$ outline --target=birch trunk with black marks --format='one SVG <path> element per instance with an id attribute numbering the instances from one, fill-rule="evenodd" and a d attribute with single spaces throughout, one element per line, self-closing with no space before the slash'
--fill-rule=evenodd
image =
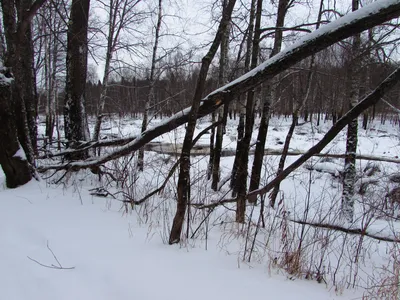
<path id="1" fill-rule="evenodd" d="M 60 41 L 60 37 L 59 32 L 61 32 L 64 25 L 61 17 L 58 16 L 59 8 L 53 6 L 53 4 L 48 7 L 49 15 L 47 16 L 42 16 L 43 19 L 48 17 L 48 20 L 43 20 L 43 24 L 48 24 L 50 28 L 44 25 L 45 43 L 46 50 L 45 53 L 45 77 L 46 83 L 46 123 L 45 134 L 51 144 L 53 138 L 55 125 L 57 117 L 56 112 L 56 104 L 58 96 L 57 81 L 57 74 L 59 70 L 58 62 L 61 58 L 61 51 L 62 45 Z"/>
<path id="2" fill-rule="evenodd" d="M 343 219 L 350 223 L 353 221 L 354 211 L 354 187 L 356 176 L 356 157 L 358 137 L 358 119 L 354 118 L 349 124 L 347 128 L 346 155 L 343 176 L 343 189 L 341 207 L 341 211 Z M 361 43 L 361 37 L 359 33 L 352 37 L 351 56 L 351 63 L 348 74 L 348 94 L 349 108 L 351 109 L 357 105 L 358 103 L 360 87 L 360 72 L 361 62 L 359 58 L 358 59 Z M 352 0 L 352 10 L 355 11 L 359 9 L 359 0 Z"/>
<path id="3" fill-rule="evenodd" d="M 86 128 L 86 115 L 84 114 L 85 94 L 85 90 L 87 71 L 87 65 L 88 43 L 87 38 L 88 26 L 89 8 L 90 0 L 72 0 L 67 36 L 66 81 L 64 107 L 64 124 L 65 136 L 68 141 L 68 147 L 75 148 L 80 142 L 85 141 L 87 137 Z M 88 155 L 86 150 L 68 157 L 69 159 L 74 160 L 85 159 Z"/>
<path id="4" fill-rule="evenodd" d="M 178 179 L 177 196 L 177 208 L 170 233 L 169 244 L 174 244 L 179 242 L 181 238 L 181 234 L 185 215 L 188 204 L 190 200 L 190 154 L 194 132 L 200 104 L 206 81 L 207 74 L 211 63 L 220 45 L 225 29 L 229 24 L 231 19 L 231 16 L 236 0 L 229 0 L 227 7 L 222 11 L 222 19 L 220 23 L 214 40 L 207 54 L 203 57 L 201 67 L 197 81 L 195 92 L 188 118 L 188 122 L 180 158 L 180 170 Z M 222 103 L 224 99 L 218 99 Z"/>
<path id="5" fill-rule="evenodd" d="M 155 77 L 155 71 L 157 59 L 157 53 L 159 40 L 160 32 L 162 21 L 162 0 L 159 0 L 158 5 L 158 13 L 157 22 L 155 30 L 155 38 L 153 48 L 151 65 L 149 83 L 149 91 L 143 116 L 142 125 L 141 131 L 143 132 L 147 129 L 148 121 L 148 116 L 150 105 L 155 101 L 154 92 L 154 87 L 156 78 Z M 144 163 L 144 146 L 138 150 L 138 160 L 137 164 L 139 171 L 143 171 Z"/>

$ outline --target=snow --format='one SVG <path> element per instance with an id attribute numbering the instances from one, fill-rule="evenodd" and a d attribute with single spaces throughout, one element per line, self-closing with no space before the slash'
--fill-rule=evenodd
<path id="1" fill-rule="evenodd" d="M 24 160 L 28 159 L 26 157 L 26 155 L 24 151 L 21 146 L 22 145 L 19 145 L 19 149 L 17 151 L 13 156 L 14 157 L 22 159 L 20 160 Z"/>
<path id="2" fill-rule="evenodd" d="M 65 178 L 62 186 L 51 185 L 57 178 L 40 182 L 32 181 L 27 185 L 14 190 L 0 189 L 0 257 L 4 258 L 0 274 L 0 279 L 6 288 L 0 291 L 0 299 L 57 299 L 123 299 L 134 297 L 141 299 L 187 299 L 188 295 L 192 299 L 245 299 L 267 295 L 281 299 L 353 299 L 362 296 L 364 289 L 346 289 L 353 278 L 349 270 L 359 237 L 351 235 L 346 245 L 349 250 L 348 260 L 337 263 L 344 235 L 324 231 L 332 244 L 323 263 L 331 269 L 325 276 L 326 284 L 291 276 L 272 262 L 274 257 L 282 255 L 282 231 L 273 224 L 282 222 L 281 210 L 266 211 L 266 228 L 261 230 L 257 242 L 257 248 L 251 263 L 243 261 L 245 240 L 233 221 L 235 215 L 224 207 L 217 208 L 210 217 L 208 237 L 204 239 L 204 231 L 195 239 L 184 240 L 180 246 L 166 246 L 175 207 L 176 173 L 162 192 L 127 214 L 120 201 L 125 193 L 137 201 L 162 184 L 171 166 L 176 160 L 176 156 L 148 151 L 145 155 L 145 172 L 140 175 L 129 169 L 130 180 L 124 184 L 131 187 L 120 190 L 114 183 L 109 189 L 118 199 L 93 197 L 89 193 L 93 187 L 102 187 L 96 176 L 87 171 Z M 282 182 L 278 199 L 284 197 L 284 208 L 291 219 L 342 226 L 333 209 L 340 204 L 341 186 L 339 174 L 343 167 L 344 159 L 315 157 Z M 371 203 L 374 207 L 391 186 L 387 179 L 391 174 L 399 172 L 399 164 L 361 160 L 357 162 L 359 180 L 356 185 L 357 191 L 362 182 L 378 182 L 369 187 L 365 196 L 356 198 L 356 222 L 350 228 L 357 229 L 370 222 L 367 232 L 382 237 L 394 238 L 400 230 L 399 222 L 389 222 L 381 217 L 370 220 L 360 203 Z M 388 121 L 385 125 L 376 120 L 365 130 L 359 129 L 358 154 L 395 158 L 399 153 L 399 129 Z M 390 262 L 390 243 L 378 242 L 367 238 L 363 250 L 365 260 L 360 266 L 360 278 L 356 282 L 364 287 L 378 282 L 383 275 L 370 277 Z M 193 186 L 191 193 L 193 202 L 209 203 L 228 197 L 228 184 L 222 185 L 219 193 L 210 193 L 210 183 L 206 180 L 207 156 L 196 156 L 191 159 Z M 290 147 L 291 151 L 305 151 L 319 141 L 331 126 L 331 121 L 321 121 L 320 125 L 308 122 L 296 127 Z M 104 119 L 103 136 L 130 136 L 140 133 L 141 119 Z M 292 119 L 275 117 L 270 120 L 266 146 L 272 151 L 280 150 Z M 169 144 L 179 149 L 184 137 L 185 127 L 178 128 L 157 138 L 160 145 Z M 234 150 L 236 146 L 236 131 L 238 120 L 228 120 L 223 150 Z M 261 185 L 274 177 L 279 155 L 270 155 L 265 158 Z M 343 130 L 323 152 L 341 154 L 345 152 L 346 130 Z M 306 261 L 313 256 L 318 260 L 320 245 L 310 250 L 315 240 L 312 229 L 308 229 L 307 247 L 304 254 Z M 221 178 L 229 178 L 234 156 L 221 158 Z M 43 267 L 29 258 L 46 265 L 58 265 L 46 243 L 63 266 L 75 268 L 62 270 Z M 207 117 L 197 123 L 195 135 L 211 124 Z M 375 163 L 380 170 L 369 178 L 363 169 Z M 197 211 L 192 230 L 198 226 L 205 211 Z M 333 286 L 331 275 L 334 271 L 332 266 L 338 266 L 337 277 L 340 283 Z M 197 145 L 206 149 L 210 135 L 205 135 Z M 248 207 L 253 222 L 257 222 L 259 211 Z M 155 126 L 165 120 L 152 119 L 150 126 Z M 122 167 L 130 158 L 119 158 L 118 162 Z M 288 156 L 288 165 L 299 156 Z M 44 125 L 40 122 L 39 132 L 44 135 Z M 251 142 L 256 142 L 256 128 Z M 260 119 L 256 118 L 255 127 L 259 126 Z M 235 210 L 234 203 L 227 207 Z M 250 169 L 253 158 L 249 157 Z M 309 264 L 314 269 L 315 261 Z"/>
<path id="3" fill-rule="evenodd" d="M 0 298 L 10 300 L 83 299 L 87 300 L 114 299 L 170 299 L 176 300 L 189 298 L 194 300 L 215 299 L 243 300 L 267 296 L 276 299 L 347 299 L 327 290 L 320 283 L 289 280 L 284 276 L 272 273 L 264 266 L 250 266 L 238 261 L 235 256 L 226 254 L 219 249 L 215 240 L 211 240 L 207 251 L 199 247 L 186 247 L 168 246 L 162 243 L 155 229 L 140 227 L 133 216 L 121 214 L 119 205 L 100 198 L 93 198 L 82 189 L 80 193 L 47 186 L 44 182 L 33 182 L 14 190 L 0 190 L 0 279 L 1 285 Z M 43 267 L 27 257 L 49 266 L 58 264 L 50 251 L 52 251 L 63 267 L 72 269 L 55 269 Z"/>

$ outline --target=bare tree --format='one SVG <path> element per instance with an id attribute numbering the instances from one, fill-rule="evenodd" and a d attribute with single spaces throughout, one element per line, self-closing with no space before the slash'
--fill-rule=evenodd
<path id="1" fill-rule="evenodd" d="M 305 95 L 302 99 L 298 96 L 298 100 L 293 99 L 294 104 L 292 116 L 292 121 L 287 134 L 284 145 L 281 157 L 278 165 L 277 176 L 283 171 L 291 139 L 295 128 L 298 122 L 300 112 L 303 108 L 309 97 L 310 93 L 313 75 L 313 71 L 315 60 L 315 55 L 312 55 L 309 66 L 309 70 L 307 76 L 306 87 L 306 91 Z M 274 207 L 279 190 L 279 184 L 274 188 L 270 195 L 270 206 Z M 316 29 L 318 29 L 320 24 L 323 6 L 323 0 L 320 3 L 320 7 L 316 24 Z M 253 190 L 258 188 L 258 185 L 254 186 Z"/>
<path id="2" fill-rule="evenodd" d="M 135 22 L 136 22 L 136 7 L 142 0 L 129 1 L 131 0 L 109 0 L 109 4 L 102 3 L 107 13 L 107 23 L 108 27 L 107 40 L 107 47 L 106 51 L 104 73 L 102 81 L 102 88 L 99 102 L 97 110 L 97 118 L 93 135 L 93 140 L 97 141 L 99 138 L 101 123 L 104 116 L 103 113 L 107 97 L 107 93 L 109 86 L 110 73 L 112 72 L 111 65 L 115 52 L 122 47 L 127 47 L 127 45 L 122 45 L 121 36 L 125 30 Z"/>
<path id="3" fill-rule="evenodd" d="M 223 106 L 223 108 L 218 109 L 217 114 L 218 122 L 220 123 L 217 127 L 215 136 L 215 128 L 212 129 L 210 148 L 210 163 L 208 170 L 212 175 L 212 183 L 211 188 L 216 191 L 218 189 L 218 185 L 220 178 L 220 162 L 222 149 L 223 137 L 224 132 L 226 123 L 228 110 L 228 106 Z M 220 52 L 219 69 L 218 82 L 218 86 L 222 86 L 227 83 L 227 70 L 229 43 L 229 35 L 231 26 L 227 26 L 223 33 L 223 37 L 221 43 Z M 227 0 L 223 0 L 222 7 L 225 8 L 227 4 Z M 215 137 L 215 144 L 214 141 L 214 135 Z"/>
<path id="4" fill-rule="evenodd" d="M 149 80 L 149 90 L 145 110 L 143 115 L 142 126 L 142 133 L 146 130 L 148 121 L 148 115 L 149 109 L 152 103 L 154 103 L 154 88 L 156 77 L 155 71 L 157 60 L 157 56 L 158 46 L 163 15 L 162 12 L 162 0 L 158 0 L 158 7 L 157 22 L 155 28 L 155 35 L 153 48 Z M 137 164 L 140 171 L 143 171 L 144 159 L 144 149 L 143 147 L 139 149 L 138 158 L 138 162 Z"/>
<path id="5" fill-rule="evenodd" d="M 354 188 L 356 173 L 356 156 L 358 137 L 358 119 L 356 118 L 348 125 L 346 145 L 346 155 L 343 176 L 343 190 L 341 208 L 344 219 L 348 222 L 352 222 L 354 213 Z M 352 62 L 348 74 L 348 98 L 350 109 L 357 105 L 360 93 L 360 70 L 361 62 L 360 64 L 359 54 L 361 43 L 361 38 L 360 34 L 357 34 L 352 37 L 351 56 Z M 358 10 L 359 6 L 359 0 L 352 0 L 352 11 Z"/>
<path id="6" fill-rule="evenodd" d="M 203 57 L 200 72 L 197 81 L 196 88 L 189 114 L 188 123 L 182 149 L 180 160 L 180 169 L 178 181 L 178 191 L 177 208 L 170 234 L 169 240 L 169 244 L 174 244 L 180 242 L 184 218 L 188 204 L 190 200 L 190 154 L 194 132 L 200 104 L 209 67 L 220 45 L 225 29 L 229 24 L 232 12 L 235 5 L 236 0 L 230 0 L 227 6 L 222 13 L 222 19 L 220 23 L 214 40 L 207 54 Z"/>

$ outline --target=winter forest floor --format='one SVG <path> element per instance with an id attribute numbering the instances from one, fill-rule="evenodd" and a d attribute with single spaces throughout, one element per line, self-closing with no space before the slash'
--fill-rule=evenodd
<path id="1" fill-rule="evenodd" d="M 276 210 L 266 207 L 264 214 L 265 228 L 258 226 L 260 206 L 247 206 L 248 219 L 245 225 L 234 224 L 234 205 L 221 206 L 211 211 L 191 208 L 189 216 L 189 227 L 184 229 L 189 238 L 184 238 L 180 245 L 167 246 L 169 231 L 175 209 L 176 175 L 171 179 L 162 193 L 137 206 L 124 205 L 121 200 L 140 199 L 162 184 L 170 168 L 176 160 L 176 155 L 146 151 L 144 173 L 135 171 L 135 157 L 126 157 L 107 164 L 107 170 L 112 172 L 118 183 L 104 175 L 101 181 L 88 171 L 63 176 L 63 172 L 42 174 L 44 179 L 13 190 L 5 188 L 4 174 L 0 174 L 0 300 L 92 299 L 230 299 L 362 299 L 396 299 L 400 268 L 398 261 L 400 251 L 396 243 L 386 242 L 360 235 L 301 225 L 291 221 L 302 220 L 318 224 L 339 225 L 337 210 L 341 192 L 340 173 L 343 167 L 343 159 L 317 157 L 312 159 L 281 183 L 280 203 Z M 400 227 L 395 206 L 384 205 L 385 195 L 399 185 L 394 175 L 399 174 L 399 164 L 359 159 L 357 191 L 368 181 L 364 193 L 356 195 L 355 221 L 350 228 L 364 228 L 371 234 L 381 237 L 397 238 Z M 359 129 L 359 154 L 397 159 L 400 154 L 398 125 L 374 121 L 367 130 Z M 192 203 L 205 203 L 230 197 L 228 184 L 222 185 L 219 193 L 212 192 L 206 177 L 207 155 L 197 155 L 192 158 Z M 290 151 L 305 151 L 319 140 L 331 125 L 330 121 L 317 126 L 308 122 L 297 127 L 290 147 Z M 133 135 L 140 132 L 141 120 L 115 119 L 104 122 L 102 134 L 109 137 Z M 291 119 L 273 118 L 269 127 L 267 145 L 268 149 L 281 150 Z M 184 135 L 184 126 L 153 141 L 179 147 Z M 224 150 L 235 150 L 237 121 L 229 120 L 224 141 Z M 273 178 L 279 156 L 273 155 L 265 157 L 262 185 Z M 345 130 L 323 152 L 343 155 L 345 147 Z M 233 156 L 227 156 L 222 159 L 221 179 L 228 178 L 233 162 Z M 94 188 L 101 188 L 109 194 L 105 197 L 93 196 Z M 210 124 L 208 118 L 198 122 L 197 133 Z M 210 136 L 205 134 L 198 144 L 206 147 Z M 286 165 L 295 160 L 297 156 L 289 156 Z M 300 253 L 294 264 L 293 253 Z M 40 132 L 45 132 L 41 122 Z M 39 164 L 48 164 L 47 159 Z M 153 125 L 161 120 L 153 120 Z"/>

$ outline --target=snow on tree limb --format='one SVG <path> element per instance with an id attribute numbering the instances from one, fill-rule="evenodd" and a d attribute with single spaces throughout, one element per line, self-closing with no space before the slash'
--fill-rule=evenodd
<path id="1" fill-rule="evenodd" d="M 233 81 L 209 94 L 202 100 L 197 117 L 199 118 L 209 114 L 214 111 L 223 104 L 227 104 L 233 99 L 232 95 L 237 95 L 247 91 L 259 85 L 263 82 L 284 71 L 305 58 L 314 54 L 346 38 L 370 28 L 400 16 L 400 2 L 397 0 L 379 0 L 360 9 L 334 21 L 307 35 L 291 46 L 285 49 L 273 57 L 247 73 Z M 75 170 L 97 166 L 109 161 L 129 154 L 143 146 L 155 138 L 174 129 L 187 122 L 190 108 L 186 108 L 160 124 L 143 132 L 140 136 L 127 144 L 106 155 L 96 158 L 91 158 L 84 161 L 71 162 L 66 164 L 53 165 L 39 168 L 39 171 L 68 169 Z"/>

